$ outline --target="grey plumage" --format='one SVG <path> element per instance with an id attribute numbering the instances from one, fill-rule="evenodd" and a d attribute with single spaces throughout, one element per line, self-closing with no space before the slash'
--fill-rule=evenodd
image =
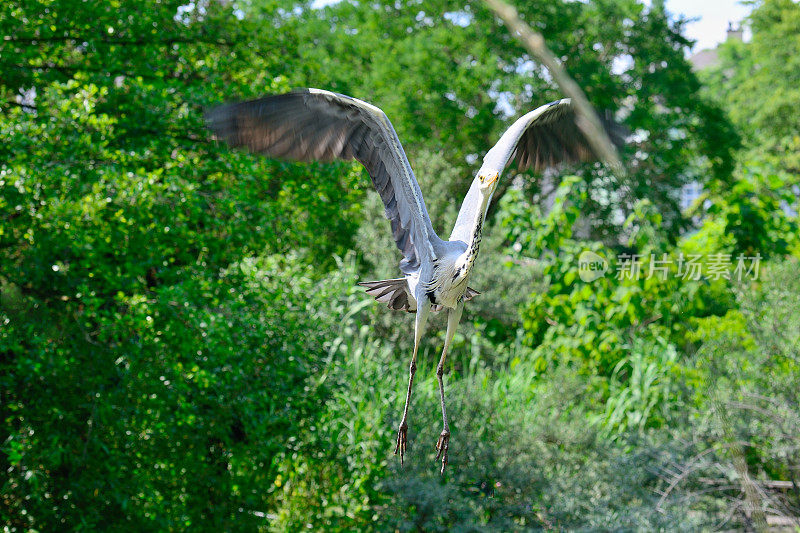
<path id="1" fill-rule="evenodd" d="M 393 279 L 372 281 L 366 281 L 358 282 L 358 285 L 366 288 L 365 292 L 369 295 L 374 297 L 378 302 L 387 303 L 388 308 L 394 310 L 404 310 L 408 312 L 412 312 L 416 311 L 416 306 L 412 307 L 409 297 L 408 286 L 406 278 L 397 278 Z"/>
<path id="2" fill-rule="evenodd" d="M 405 275 L 419 269 L 421 257 L 430 260 L 435 248 L 441 248 L 441 241 L 433 230 L 419 186 L 393 127 L 383 112 L 367 103 L 344 95 L 312 89 L 300 91 L 217 107 L 205 115 L 208 125 L 218 138 L 235 147 L 244 147 L 252 151 L 278 158 L 296 161 L 326 161 L 355 159 L 364 165 L 385 206 L 385 215 L 390 221 L 394 240 L 404 257 L 399 266 Z"/>
<path id="3" fill-rule="evenodd" d="M 388 308 L 394 310 L 402 310 L 408 312 L 416 312 L 416 307 L 415 302 L 410 294 L 406 278 L 397 278 L 392 279 L 373 281 L 364 281 L 358 282 L 359 286 L 365 287 L 365 292 L 369 295 L 374 297 L 378 302 L 387 303 Z M 467 287 L 464 297 L 464 301 L 468 301 L 480 294 L 477 290 Z M 434 305 L 432 309 L 440 311 L 442 306 L 438 306 Z"/>

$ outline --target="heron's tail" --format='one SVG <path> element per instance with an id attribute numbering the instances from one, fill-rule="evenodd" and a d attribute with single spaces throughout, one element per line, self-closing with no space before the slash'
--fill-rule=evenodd
<path id="1" fill-rule="evenodd" d="M 395 310 L 403 310 L 409 312 L 416 312 L 416 303 L 412 296 L 410 295 L 407 282 L 405 278 L 399 278 L 385 280 L 360 282 L 357 284 L 366 288 L 366 293 L 372 296 L 379 302 L 386 303 L 389 308 Z"/>
<path id="2" fill-rule="evenodd" d="M 403 310 L 409 312 L 416 312 L 416 302 L 409 292 L 407 282 L 405 278 L 397 278 L 385 280 L 358 282 L 358 285 L 366 288 L 366 293 L 374 297 L 378 302 L 387 303 L 388 308 L 395 310 Z M 468 301 L 480 293 L 468 286 L 463 300 Z M 432 305 L 432 311 L 442 311 L 442 306 Z"/>

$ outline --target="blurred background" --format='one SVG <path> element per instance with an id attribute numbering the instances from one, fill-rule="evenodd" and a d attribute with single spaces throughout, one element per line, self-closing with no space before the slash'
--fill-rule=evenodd
<path id="1" fill-rule="evenodd" d="M 613 0 L 516 2 L 521 17 L 541 34 L 598 110 L 610 110 L 631 134 L 622 153 L 629 175 L 621 184 L 598 164 L 519 176 L 510 169 L 496 192 L 472 286 L 483 293 L 468 305 L 446 369 L 452 440 L 448 471 L 440 477 L 433 449 L 440 429 L 435 367 L 445 331 L 442 317 L 433 318 L 421 355 L 410 415 L 410 449 L 403 469 L 392 452 L 406 385 L 414 315 L 394 315 L 354 286 L 357 280 L 396 277 L 398 257 L 377 195 L 359 164 L 291 164 L 227 150 L 204 130 L 203 110 L 215 104 L 308 86 L 329 89 L 374 102 L 391 118 L 417 174 L 437 232 L 447 235 L 461 200 L 485 152 L 514 118 L 562 95 L 545 69 L 531 58 L 481 2 L 474 0 L 275 1 L 269 0 L 136 1 L 12 0 L 0 4 L 0 521 L 5 531 L 328 530 L 504 531 L 541 529 L 698 530 L 800 528 L 800 288 L 797 208 L 800 174 L 800 4 L 791 0 L 758 0 L 746 3 Z M 579 256 L 588 249 L 603 258 L 609 270 L 593 282 L 579 276 Z"/>

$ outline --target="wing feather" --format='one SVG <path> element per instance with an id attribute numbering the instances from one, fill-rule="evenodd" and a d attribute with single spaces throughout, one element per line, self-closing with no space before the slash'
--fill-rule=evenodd
<path id="1" fill-rule="evenodd" d="M 575 111 L 569 99 L 561 99 L 539 107 L 518 119 L 502 136 L 495 146 L 486 154 L 478 174 L 486 176 L 496 172 L 501 173 L 512 161 L 516 161 L 518 169 L 522 171 L 529 169 L 539 171 L 564 163 L 574 163 L 596 159 L 595 155 L 588 142 L 575 121 Z M 477 206 L 480 201 L 479 182 L 476 178 L 467 193 L 450 237 L 451 240 L 468 241 Z M 615 144 L 622 145 L 624 130 L 607 117 L 601 119 L 606 130 Z"/>
<path id="2" fill-rule="evenodd" d="M 577 124 L 574 107 L 569 99 L 561 99 L 542 106 L 518 119 L 504 134 L 495 146 L 489 151 L 484 159 L 484 167 L 490 167 L 495 171 L 502 171 L 514 160 L 521 172 L 530 168 L 538 172 L 561 163 L 576 163 L 596 159 L 596 155 Z M 614 123 L 607 115 L 600 119 L 612 140 L 618 146 L 622 144 L 624 132 L 622 128 Z"/>
<path id="3" fill-rule="evenodd" d="M 241 147 L 273 157 L 296 161 L 326 161 L 356 159 L 365 167 L 384 204 L 386 217 L 390 220 L 393 237 L 403 256 L 400 269 L 407 274 L 418 268 L 422 259 L 433 260 L 441 241 L 434 231 L 420 189 L 395 130 L 384 113 L 370 104 L 344 95 L 315 89 L 307 89 L 245 102 L 224 105 L 213 109 L 206 115 L 208 125 L 218 138 L 235 147 Z"/>

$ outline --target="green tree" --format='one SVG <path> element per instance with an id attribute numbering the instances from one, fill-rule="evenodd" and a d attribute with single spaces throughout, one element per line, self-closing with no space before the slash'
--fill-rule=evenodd
<path id="1" fill-rule="evenodd" d="M 323 359 L 335 314 L 323 312 L 342 283 L 318 286 L 318 278 L 335 265 L 333 256 L 350 249 L 361 219 L 362 177 L 351 165 L 300 166 L 254 158 L 219 148 L 203 130 L 203 107 L 236 96 L 288 90 L 278 75 L 289 32 L 260 32 L 228 3 L 64 2 L 7 2 L 0 6 L 0 272 L 0 389 L 2 393 L 0 467 L 3 471 L 0 521 L 14 530 L 108 529 L 163 530 L 203 525 L 221 530 L 253 527 L 276 502 L 268 488 L 277 476 L 288 439 L 322 414 L 319 402 L 327 393 L 312 380 Z M 281 11 L 272 6 L 273 27 L 280 27 Z"/>
<path id="2" fill-rule="evenodd" d="M 702 74 L 710 95 L 719 100 L 744 136 L 749 158 L 770 163 L 797 176 L 800 171 L 800 123 L 797 111 L 800 105 L 800 5 L 791 0 L 758 0 L 747 22 L 752 30 L 752 40 L 747 43 L 731 41 L 720 47 L 720 64 Z"/>
<path id="3" fill-rule="evenodd" d="M 307 23 L 299 30 L 302 41 L 314 44 L 301 49 L 300 71 L 289 78 L 295 83 L 313 82 L 378 103 L 388 114 L 414 159 L 419 151 L 440 151 L 463 174 L 446 188 L 450 198 L 461 198 L 480 159 L 514 117 L 562 96 L 545 70 L 535 62 L 479 0 L 444 0 L 406 1 L 382 0 L 378 2 L 339 2 L 320 10 L 305 10 L 300 16 Z M 662 212 L 663 224 L 674 237 L 683 224 L 678 204 L 680 186 L 696 180 L 722 188 L 729 184 L 738 137 L 722 110 L 699 93 L 701 87 L 683 54 L 690 44 L 681 33 L 685 21 L 672 19 L 660 1 L 648 7 L 637 1 L 601 2 L 523 2 L 517 6 L 523 18 L 535 25 L 598 110 L 625 110 L 625 124 L 636 136 L 627 150 L 630 167 L 629 194 L 620 194 L 619 186 L 599 169 L 585 168 L 582 173 L 593 192 L 585 212 L 595 233 L 613 241 L 620 224 L 633 208 L 632 198 L 648 198 Z M 507 177 L 496 194 L 497 201 L 512 183 Z M 538 179 L 528 186 L 537 189 Z"/>
<path id="4" fill-rule="evenodd" d="M 755 249 L 788 237 L 795 228 L 767 216 L 781 197 L 768 194 L 773 173 L 726 196 L 736 135 L 719 109 L 703 98 L 684 58 L 683 21 L 670 19 L 662 3 L 551 0 L 520 5 L 522 16 L 538 27 L 598 108 L 627 109 L 624 120 L 636 137 L 630 149 L 632 196 L 651 200 L 630 204 L 599 167 L 587 166 L 563 181 L 552 210 L 541 210 L 542 181 L 505 179 L 493 218 L 474 286 L 495 288 L 473 303 L 448 360 L 454 432 L 462 434 L 445 479 L 427 469 L 424 452 L 438 429 L 433 362 L 442 345 L 442 332 L 426 337 L 415 395 L 414 463 L 399 471 L 391 454 L 392 430 L 404 393 L 411 316 L 392 316 L 352 287 L 358 275 L 394 275 L 396 255 L 369 180 L 355 164 L 295 165 L 232 152 L 213 143 L 203 126 L 203 109 L 222 101 L 309 86 L 329 88 L 371 100 L 387 110 L 416 165 L 437 229 L 446 234 L 476 162 L 512 118 L 559 95 L 549 79 L 478 0 L 343 2 L 316 10 L 309 1 L 181 2 L 43 0 L 0 4 L 0 468 L 0 521 L 12 531 L 48 530 L 326 529 L 590 527 L 660 528 L 681 517 L 683 507 L 664 515 L 653 511 L 659 459 L 652 454 L 654 441 L 669 449 L 669 462 L 685 459 L 664 434 L 647 433 L 677 422 L 690 429 L 679 403 L 706 374 L 684 366 L 686 355 L 719 330 L 742 326 L 732 285 L 601 279 L 590 289 L 576 281 L 575 258 L 587 246 L 612 261 L 625 251 L 670 253 L 681 218 L 674 199 L 681 183 L 700 178 L 719 199 L 711 228 L 735 232 L 740 250 Z M 797 446 L 766 442 L 756 458 L 775 476 L 792 470 L 771 457 Z M 784 366 L 781 392 L 789 399 L 795 366 Z M 701 230 L 715 250 L 733 243 Z M 697 513 L 686 528 L 705 523 L 710 513 Z M 619 226 L 631 242 L 619 248 Z M 336 260 L 356 247 L 356 259 Z"/>

